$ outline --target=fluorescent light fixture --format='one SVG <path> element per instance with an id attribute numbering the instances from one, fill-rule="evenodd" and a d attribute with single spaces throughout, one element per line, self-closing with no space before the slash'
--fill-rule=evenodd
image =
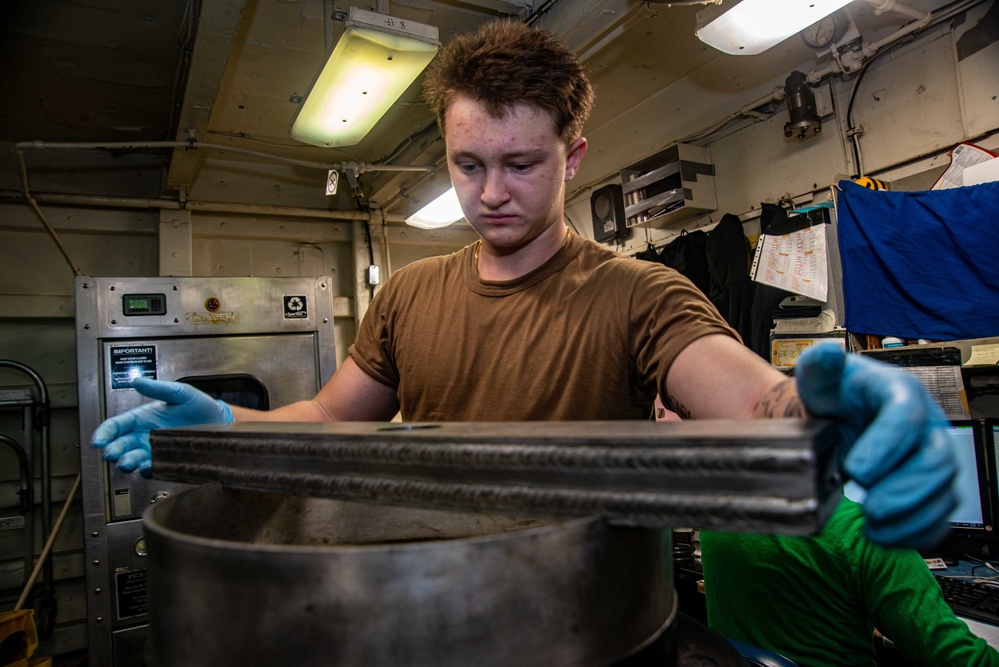
<path id="1" fill-rule="evenodd" d="M 734 55 L 752 55 L 759 54 L 848 4 L 852 0 L 743 0 L 719 16 L 713 17 L 714 12 L 708 9 L 698 13 L 698 28 L 695 33 L 701 41 L 723 52 Z"/>
<path id="2" fill-rule="evenodd" d="M 454 187 L 441 195 L 425 206 L 416 213 L 405 220 L 406 224 L 423 229 L 436 229 L 451 225 L 464 217 Z"/>
<path id="3" fill-rule="evenodd" d="M 435 27 L 351 7 L 345 23 L 345 29 L 310 90 L 293 123 L 290 135 L 296 140 L 313 145 L 331 147 L 357 144 L 419 75 L 439 49 L 438 31 Z"/>

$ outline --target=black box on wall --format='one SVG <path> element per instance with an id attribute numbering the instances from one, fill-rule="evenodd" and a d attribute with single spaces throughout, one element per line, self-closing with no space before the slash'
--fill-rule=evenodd
<path id="1" fill-rule="evenodd" d="M 604 241 L 627 236 L 629 231 L 626 225 L 622 186 L 615 184 L 610 184 L 593 191 L 590 202 L 594 236 L 595 241 Z"/>

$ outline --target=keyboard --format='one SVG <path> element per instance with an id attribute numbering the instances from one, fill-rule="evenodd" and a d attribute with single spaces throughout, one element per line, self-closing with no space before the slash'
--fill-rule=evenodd
<path id="1" fill-rule="evenodd" d="M 937 581 L 943 593 L 945 600 L 957 615 L 999 626 L 999 586 L 990 584 L 973 583 L 969 580 L 957 579 L 940 576 L 936 576 Z"/>

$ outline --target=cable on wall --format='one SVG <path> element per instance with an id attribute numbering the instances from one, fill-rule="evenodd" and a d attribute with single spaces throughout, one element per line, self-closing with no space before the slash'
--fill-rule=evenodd
<path id="1" fill-rule="evenodd" d="M 27 202 L 39 218 L 53 240 L 70 266 L 74 276 L 82 276 L 82 272 L 62 242 L 59 236 L 51 225 L 33 197 L 30 192 L 28 183 L 27 172 L 22 150 L 18 149 L 16 151 L 19 160 L 22 179 L 23 192 Z"/>

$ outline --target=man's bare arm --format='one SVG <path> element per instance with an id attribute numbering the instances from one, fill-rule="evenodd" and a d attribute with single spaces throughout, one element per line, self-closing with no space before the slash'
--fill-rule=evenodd
<path id="1" fill-rule="evenodd" d="M 349 356 L 314 398 L 294 403 L 268 411 L 259 411 L 230 405 L 235 421 L 268 421 L 291 422 L 320 421 L 388 421 L 397 413 L 399 408 L 395 390 L 378 382 L 365 373 Z"/>
<path id="2" fill-rule="evenodd" d="M 732 419 L 804 417 L 806 413 L 792 378 L 788 378 L 735 339 L 719 334 L 704 337 L 693 342 L 683 350 L 674 362 L 667 378 L 667 405 L 684 418 L 713 418 Z"/>
<path id="3" fill-rule="evenodd" d="M 798 394 L 796 384 L 793 378 L 786 378 L 766 392 L 760 403 L 760 416 L 774 418 L 804 418 L 808 416 L 805 408 Z"/>

